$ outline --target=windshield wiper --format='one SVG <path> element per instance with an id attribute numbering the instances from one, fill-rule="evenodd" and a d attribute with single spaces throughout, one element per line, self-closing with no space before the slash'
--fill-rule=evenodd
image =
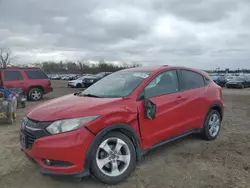
<path id="1" fill-rule="evenodd" d="M 79 92 L 75 92 L 73 95 L 77 96 L 81 94 L 82 92 L 80 90 Z"/>
<path id="2" fill-rule="evenodd" d="M 91 94 L 81 94 L 81 96 L 92 97 L 98 98 L 102 98 L 103 97 Z"/>

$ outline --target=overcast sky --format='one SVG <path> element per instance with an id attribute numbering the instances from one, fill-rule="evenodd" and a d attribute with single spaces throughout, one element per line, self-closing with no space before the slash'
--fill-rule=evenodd
<path id="1" fill-rule="evenodd" d="M 143 65 L 164 64 L 187 66 L 201 68 L 215 68 L 219 66 L 223 68 L 250 68 L 250 0 L 122 0 L 9 0 L 0 0 L 0 47 L 8 47 L 17 55 L 18 61 L 26 63 L 34 61 L 51 60 L 79 59 L 94 60 L 104 59 L 108 61 L 115 61 L 138 62 Z"/>

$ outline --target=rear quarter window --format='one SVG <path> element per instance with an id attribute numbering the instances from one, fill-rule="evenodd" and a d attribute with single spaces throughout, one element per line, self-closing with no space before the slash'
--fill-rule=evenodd
<path id="1" fill-rule="evenodd" d="M 204 78 L 204 76 L 198 73 L 192 71 L 186 70 L 181 70 L 182 80 L 182 85 L 181 89 L 183 90 L 187 90 L 192 89 L 203 87 L 206 85 Z"/>
<path id="2" fill-rule="evenodd" d="M 48 79 L 48 77 L 44 72 L 37 70 L 29 70 L 27 71 L 26 69 L 25 74 L 27 75 L 28 79 Z"/>

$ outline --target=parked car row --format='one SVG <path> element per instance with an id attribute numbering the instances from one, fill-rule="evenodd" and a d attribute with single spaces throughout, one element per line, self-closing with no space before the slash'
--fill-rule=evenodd
<path id="1" fill-rule="evenodd" d="M 225 85 L 226 88 L 240 88 L 238 89 L 249 88 L 250 86 L 250 76 L 239 76 L 237 77 L 236 77 L 233 79 L 227 82 Z"/>
<path id="2" fill-rule="evenodd" d="M 88 74 L 78 78 L 79 79 L 73 80 L 68 82 L 68 86 L 70 87 L 83 88 L 81 87 L 86 88 L 90 86 L 106 76 L 112 73 L 110 72 L 100 72 L 100 73 L 93 75 L 95 74 Z"/>
<path id="3" fill-rule="evenodd" d="M 75 74 L 48 74 L 48 77 L 52 80 L 74 80 L 82 76 L 83 75 Z"/>
<path id="4" fill-rule="evenodd" d="M 250 76 L 246 75 L 242 75 L 238 76 L 220 76 L 216 79 L 214 79 L 214 82 L 218 84 L 219 86 L 229 88 L 246 88 L 250 87 Z"/>

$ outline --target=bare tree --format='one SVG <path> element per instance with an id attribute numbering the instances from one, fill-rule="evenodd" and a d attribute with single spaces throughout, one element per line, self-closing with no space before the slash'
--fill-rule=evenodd
<path id="1" fill-rule="evenodd" d="M 122 68 L 126 68 L 124 69 L 129 68 L 129 64 L 126 62 L 122 62 L 121 64 Z"/>
<path id="2" fill-rule="evenodd" d="M 82 74 L 86 72 L 89 68 L 89 66 L 87 62 L 83 60 L 82 61 L 78 61 L 78 67 L 79 69 Z"/>
<path id="3" fill-rule="evenodd" d="M 6 67 L 10 64 L 14 57 L 13 58 L 12 51 L 10 49 L 6 48 L 0 48 L 0 67 L 3 68 L 8 68 Z"/>
<path id="4" fill-rule="evenodd" d="M 119 65 L 117 65 L 112 63 L 108 63 L 103 60 L 100 60 L 99 63 L 91 63 L 90 61 L 84 60 L 80 60 L 78 61 L 62 61 L 58 62 L 52 61 L 47 61 L 41 62 L 41 68 L 47 73 L 70 73 L 79 74 L 92 73 L 90 74 L 101 72 L 113 72 L 127 68 L 129 68 L 141 66 L 140 64 L 134 62 L 130 63 L 123 63 Z"/>
<path id="5" fill-rule="evenodd" d="M 136 62 L 132 62 L 131 65 L 131 67 L 134 67 L 132 68 L 136 67 L 140 67 L 142 65 Z"/>

